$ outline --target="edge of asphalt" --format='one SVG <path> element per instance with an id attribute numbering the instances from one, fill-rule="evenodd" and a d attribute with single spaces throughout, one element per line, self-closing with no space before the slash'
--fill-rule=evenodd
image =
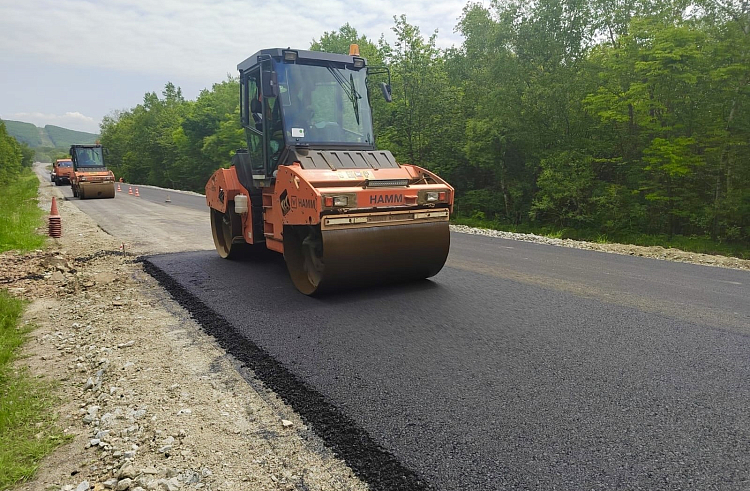
<path id="1" fill-rule="evenodd" d="M 306 384 L 264 350 L 236 332 L 229 321 L 209 307 L 180 284 L 165 271 L 150 260 L 151 255 L 140 258 L 146 271 L 168 292 L 177 303 L 187 310 L 206 333 L 212 336 L 223 349 L 252 371 L 256 377 L 277 394 L 285 403 L 290 405 L 310 427 L 353 471 L 374 490 L 430 490 L 435 489 L 414 471 L 406 467 L 385 449 L 376 443 L 368 433 L 330 403 L 318 392 Z"/>

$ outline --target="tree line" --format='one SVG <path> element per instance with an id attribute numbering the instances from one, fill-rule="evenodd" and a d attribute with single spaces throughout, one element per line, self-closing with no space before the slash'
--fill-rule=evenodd
<path id="1" fill-rule="evenodd" d="M 392 151 L 399 162 L 420 165 L 436 171 L 456 188 L 458 215 L 493 221 L 499 226 L 536 226 L 569 227 L 617 237 L 638 234 L 695 236 L 750 245 L 750 4 L 733 0 L 692 1 L 670 0 L 494 0 L 488 5 L 467 3 L 455 29 L 465 39 L 460 46 L 440 50 L 436 45 L 437 33 L 425 36 L 403 16 L 394 18 L 395 42 L 373 41 L 348 24 L 313 41 L 310 49 L 347 54 L 350 43 L 357 43 L 370 65 L 389 65 L 392 74 L 393 104 L 373 95 L 374 124 L 378 147 Z M 234 150 L 245 145 L 239 116 L 237 79 L 231 78 L 201 92 L 195 100 L 185 100 L 179 88 L 168 82 L 162 94 L 147 93 L 142 104 L 104 118 L 101 141 L 109 150 L 109 164 L 129 181 L 200 191 L 213 170 L 227 165 Z"/>
<path id="2" fill-rule="evenodd" d="M 5 123 L 0 119 L 0 187 L 20 176 L 24 168 L 30 168 L 34 160 L 34 150 L 24 143 L 20 143 L 13 137 L 8 134 Z"/>

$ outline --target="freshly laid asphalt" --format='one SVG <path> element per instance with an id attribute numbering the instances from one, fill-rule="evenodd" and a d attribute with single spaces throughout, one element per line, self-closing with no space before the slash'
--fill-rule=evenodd
<path id="1" fill-rule="evenodd" d="M 146 268 L 227 348 L 299 412 L 308 422 L 375 489 L 432 488 L 450 490 L 520 489 L 559 490 L 620 489 L 735 490 L 750 488 L 750 272 L 738 271 L 452 233 L 452 249 L 447 266 L 435 278 L 421 282 L 333 294 L 319 298 L 306 297 L 294 290 L 281 256 L 270 252 L 242 262 L 222 260 L 212 251 L 159 255 L 146 258 Z"/>

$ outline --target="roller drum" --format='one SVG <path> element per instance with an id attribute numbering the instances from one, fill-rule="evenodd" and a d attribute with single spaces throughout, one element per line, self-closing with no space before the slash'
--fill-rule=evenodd
<path id="1" fill-rule="evenodd" d="M 447 258 L 450 245 L 450 235 L 448 221 L 320 231 L 320 227 L 286 227 L 284 233 L 284 250 L 287 267 L 295 285 L 301 292 L 309 295 L 321 292 L 388 283 L 395 283 L 426 278 L 436 275 L 442 268 Z"/>
<path id="2" fill-rule="evenodd" d="M 81 183 L 79 192 L 81 199 L 110 198 L 115 198 L 115 186 L 114 182 L 108 182 L 106 183 Z"/>

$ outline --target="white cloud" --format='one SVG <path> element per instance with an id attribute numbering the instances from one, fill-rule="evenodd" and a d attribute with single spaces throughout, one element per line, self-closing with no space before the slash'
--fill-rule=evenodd
<path id="1" fill-rule="evenodd" d="M 343 0 L 287 0 L 283 2 L 266 0 L 0 0 L 0 109 L 37 124 L 53 124 L 96 132 L 101 117 L 115 109 L 130 108 L 141 102 L 144 92 L 160 92 L 168 80 L 182 87 L 186 96 L 192 98 L 203 88 L 225 79 L 227 74 L 236 74 L 236 65 L 260 49 L 289 46 L 304 49 L 325 32 L 335 31 L 347 23 L 375 41 L 382 35 L 393 44 L 393 17 L 405 14 L 410 23 L 419 26 L 425 38 L 438 28 L 438 46 L 447 47 L 462 40 L 452 31 L 467 0 L 360 0 L 354 3 Z M 92 115 L 96 121 L 87 121 L 73 115 L 70 110 Z"/>
<path id="2" fill-rule="evenodd" d="M 92 117 L 87 116 L 78 112 L 67 112 L 63 114 L 48 114 L 37 112 L 18 112 L 20 113 L 4 114 L 0 115 L 1 119 L 27 122 L 32 123 L 40 127 L 43 127 L 48 124 L 75 130 L 93 133 L 99 133 L 99 129 L 98 122 Z"/>
<path id="3" fill-rule="evenodd" d="M 8 52 L 38 56 L 52 62 L 74 64 L 82 67 L 95 66 L 146 73 L 209 76 L 216 82 L 228 72 L 234 73 L 236 64 L 259 49 L 279 46 L 308 47 L 311 40 L 348 22 L 362 32 L 375 40 L 385 33 L 387 39 L 392 39 L 393 16 L 405 13 L 410 23 L 418 25 L 426 36 L 439 29 L 438 43 L 444 47 L 458 40 L 452 32 L 464 3 L 459 1 L 395 0 L 365 0 L 357 4 L 336 0 L 270 2 L 266 0 L 115 0 L 93 2 L 82 0 L 25 0 L 4 6 L 0 26 L 0 44 Z"/>

